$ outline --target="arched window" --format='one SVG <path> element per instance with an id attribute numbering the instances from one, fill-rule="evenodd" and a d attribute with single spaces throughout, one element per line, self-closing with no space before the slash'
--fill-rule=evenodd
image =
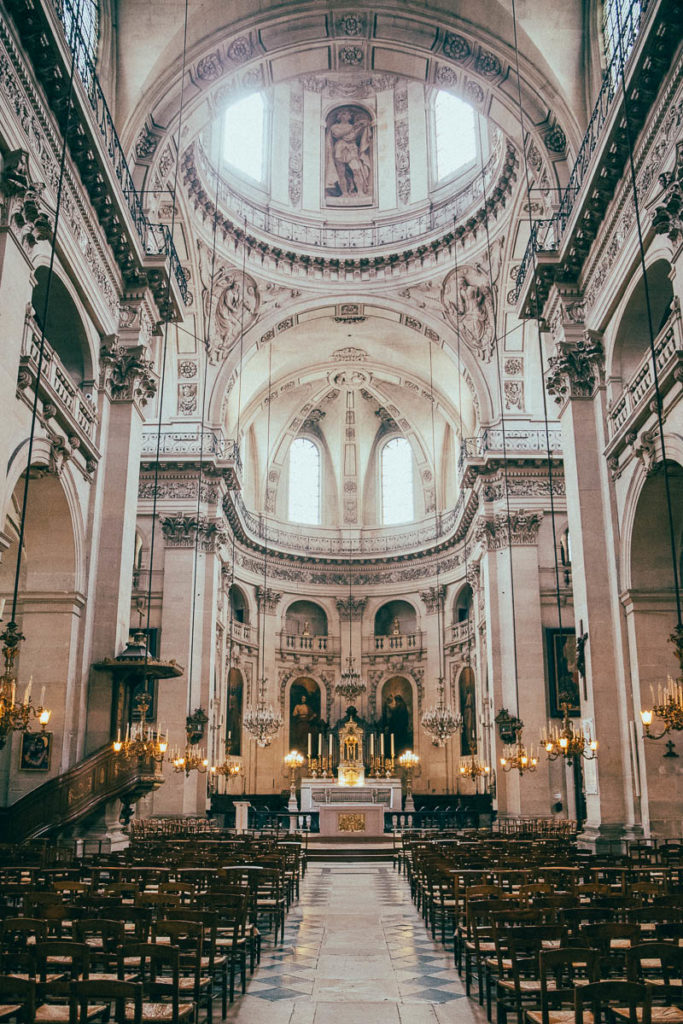
<path id="1" fill-rule="evenodd" d="M 446 91 L 438 91 L 434 101 L 434 135 L 437 182 L 449 177 L 473 161 L 477 154 L 475 123 L 475 113 L 472 107 L 462 100 Z"/>
<path id="2" fill-rule="evenodd" d="M 633 47 L 639 29 L 641 13 L 641 4 L 636 0 L 604 0 L 602 7 L 602 29 L 606 60 L 608 65 L 619 51 L 619 39 L 621 34 L 624 61 L 626 61 Z M 614 75 L 615 80 L 618 76 L 619 62 L 617 59 Z"/>
<path id="3" fill-rule="evenodd" d="M 381 452 L 381 480 L 382 524 L 389 525 L 412 521 L 414 517 L 413 476 L 413 458 L 410 444 L 404 437 L 396 437 L 386 443 Z"/>
<path id="4" fill-rule="evenodd" d="M 99 26 L 99 0 L 63 0 L 62 4 L 56 5 L 61 17 L 67 41 L 72 49 L 76 56 L 76 66 L 82 80 L 87 83 L 91 80 L 91 73 L 96 63 Z"/>
<path id="5" fill-rule="evenodd" d="M 223 160 L 233 169 L 247 176 L 257 182 L 262 182 L 264 178 L 265 150 L 266 104 L 262 93 L 258 92 L 247 96 L 230 105 L 225 111 L 223 129 Z"/>
<path id="6" fill-rule="evenodd" d="M 321 472 L 319 448 L 313 442 L 305 438 L 297 438 L 291 443 L 289 457 L 289 473 L 288 516 L 291 521 L 300 523 L 318 525 L 321 521 L 320 505 L 321 489 L 320 482 Z"/>

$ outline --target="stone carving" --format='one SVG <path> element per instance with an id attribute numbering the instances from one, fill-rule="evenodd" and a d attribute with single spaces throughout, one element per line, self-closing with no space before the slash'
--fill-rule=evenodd
<path id="1" fill-rule="evenodd" d="M 333 207 L 352 207 L 373 205 L 374 199 L 374 137 L 372 117 L 363 106 L 349 104 L 331 109 L 325 120 L 325 167 L 324 171 L 325 189 L 325 205 Z"/>
<path id="2" fill-rule="evenodd" d="M 178 413 L 182 415 L 191 415 L 197 411 L 197 401 L 198 387 L 197 383 L 183 383 L 178 385 Z"/>
<path id="3" fill-rule="evenodd" d="M 10 224 L 20 237 L 24 248 L 29 249 L 36 245 L 38 241 L 51 238 L 53 230 L 53 218 L 45 203 L 43 196 L 46 184 L 38 182 L 31 182 L 29 175 L 29 166 L 28 153 L 21 148 L 8 153 L 2 175 L 2 189 L 7 199 L 4 217 L 6 223 Z"/>
<path id="4" fill-rule="evenodd" d="M 159 140 L 149 126 L 144 126 L 137 139 L 135 146 L 135 154 L 138 159 L 149 159 L 155 153 Z"/>
<path id="5" fill-rule="evenodd" d="M 200 81 L 209 82 L 215 81 L 222 76 L 223 69 L 219 53 L 215 51 L 205 56 L 199 60 L 196 69 L 196 76 Z"/>
<path id="6" fill-rule="evenodd" d="M 282 597 L 282 594 L 266 587 L 258 585 L 255 589 L 256 600 L 259 608 L 263 606 L 266 614 L 275 614 L 278 605 Z"/>
<path id="7" fill-rule="evenodd" d="M 514 358 L 505 359 L 504 368 L 505 373 L 511 376 L 517 376 L 522 374 L 523 370 L 523 359 L 514 357 Z"/>
<path id="8" fill-rule="evenodd" d="M 659 434 L 658 428 L 656 426 L 649 430 L 643 431 L 638 439 L 634 439 L 632 446 L 635 456 L 641 463 L 647 476 L 652 475 L 657 468 L 658 463 L 657 446 L 657 442 Z"/>
<path id="9" fill-rule="evenodd" d="M 400 204 L 405 205 L 409 202 L 411 192 L 408 105 L 408 94 L 407 85 L 396 89 L 394 95 L 395 164 L 396 168 L 397 193 Z"/>
<path id="10" fill-rule="evenodd" d="M 335 20 L 335 28 L 338 35 L 357 36 L 365 35 L 367 31 L 367 16 L 363 13 L 353 13 L 349 14 L 338 15 Z"/>
<path id="11" fill-rule="evenodd" d="M 138 486 L 138 500 L 153 500 L 156 494 L 158 500 L 170 500 L 196 501 L 198 480 L 196 476 L 177 479 L 163 479 L 155 484 L 154 477 L 148 478 L 141 477 Z M 218 490 L 215 484 L 202 479 L 200 489 L 201 502 L 214 503 L 218 502 Z"/>
<path id="12" fill-rule="evenodd" d="M 472 51 L 470 44 L 463 36 L 455 33 L 447 32 L 445 36 L 442 48 L 444 55 L 449 58 L 458 62 L 465 62 L 470 58 Z"/>
<path id="13" fill-rule="evenodd" d="M 227 57 L 232 61 L 239 64 L 243 63 L 253 56 L 253 46 L 249 36 L 240 36 L 231 42 L 227 49 Z"/>
<path id="14" fill-rule="evenodd" d="M 198 517 L 194 514 L 180 513 L 175 515 L 160 517 L 160 523 L 167 548 L 192 548 L 196 546 L 204 552 L 214 551 L 228 543 L 228 534 L 222 524 L 202 516 Z"/>
<path id="15" fill-rule="evenodd" d="M 435 80 L 440 87 L 448 89 L 452 89 L 457 86 L 458 80 L 458 74 L 454 69 L 447 65 L 443 64 L 439 64 L 436 69 Z"/>
<path id="16" fill-rule="evenodd" d="M 490 257 L 487 251 L 477 263 L 452 270 L 445 278 L 442 289 L 441 300 L 446 317 L 454 329 L 459 332 L 468 347 L 486 362 L 490 361 L 496 349 L 496 329 L 497 283 L 500 272 L 504 239 L 499 237 L 490 249 Z"/>
<path id="17" fill-rule="evenodd" d="M 137 400 L 143 406 L 155 396 L 157 388 L 156 381 L 152 373 L 153 362 L 146 357 L 144 346 L 126 347 L 115 341 L 101 345 L 100 355 L 102 383 L 108 390 L 113 400 Z"/>
<path id="18" fill-rule="evenodd" d="M 523 510 L 517 510 L 510 513 L 509 518 L 507 512 L 497 512 L 493 519 L 480 519 L 475 528 L 475 539 L 484 543 L 488 550 L 497 550 L 508 547 L 510 543 L 514 546 L 526 546 L 536 544 L 539 530 L 543 517 L 543 512 L 530 512 Z"/>
<path id="19" fill-rule="evenodd" d="M 181 360 L 178 364 L 178 375 L 183 378 L 191 379 L 197 376 L 197 364 L 191 360 Z"/>
<path id="20" fill-rule="evenodd" d="M 502 69 L 500 61 L 496 55 L 489 51 L 481 50 L 476 58 L 475 65 L 476 71 L 486 77 L 496 77 L 502 73 Z"/>
<path id="21" fill-rule="evenodd" d="M 300 80 L 305 91 L 323 94 L 331 98 L 341 98 L 345 99 L 374 97 L 377 92 L 386 91 L 394 88 L 397 81 L 396 76 L 388 74 L 381 74 L 362 79 L 354 78 L 350 80 L 346 78 L 341 79 L 329 78 L 323 75 L 311 75 L 305 76 Z"/>
<path id="22" fill-rule="evenodd" d="M 567 143 L 565 133 L 559 125 L 553 124 L 544 132 L 544 144 L 549 151 L 555 153 L 560 154 L 565 152 Z"/>
<path id="23" fill-rule="evenodd" d="M 506 381 L 504 383 L 504 393 L 506 410 L 517 410 L 522 411 L 524 406 L 524 384 L 520 381 Z"/>
<path id="24" fill-rule="evenodd" d="M 471 79 L 465 82 L 464 90 L 465 98 L 474 105 L 481 105 L 483 102 L 485 94 L 483 88 L 475 81 Z"/>
<path id="25" fill-rule="evenodd" d="M 438 586 L 431 586 L 426 590 L 418 592 L 420 597 L 424 603 L 429 613 L 433 613 L 443 608 L 446 594 L 446 586 L 442 584 Z"/>
<path id="26" fill-rule="evenodd" d="M 48 435 L 50 446 L 48 468 L 48 472 L 59 477 L 61 476 L 66 464 L 70 459 L 73 453 L 80 445 L 79 439 L 75 436 L 68 439 L 48 429 Z"/>
<path id="27" fill-rule="evenodd" d="M 255 322 L 259 305 L 259 295 L 256 283 L 250 275 L 242 272 L 222 259 L 213 260 L 208 247 L 198 240 L 200 275 L 202 286 L 202 302 L 206 329 L 209 361 L 213 363 L 226 357 L 239 336 L 242 329 L 245 331 Z"/>
<path id="28" fill-rule="evenodd" d="M 481 567 L 480 563 L 468 563 L 466 571 L 466 580 L 475 596 L 481 584 Z"/>
<path id="29" fill-rule="evenodd" d="M 568 398 L 590 398 L 601 381 L 604 367 L 604 353 L 602 343 L 594 333 L 586 331 L 583 338 L 576 342 L 559 342 L 556 353 L 548 359 L 549 369 L 546 375 L 546 388 L 549 394 L 555 398 L 556 403 L 563 404 Z"/>
<path id="30" fill-rule="evenodd" d="M 301 206 L 303 183 L 303 117 L 302 88 L 299 83 L 292 83 L 290 87 L 289 157 L 289 174 L 288 187 L 290 203 L 296 208 Z"/>
<path id="31" fill-rule="evenodd" d="M 341 619 L 349 619 L 349 611 L 352 619 L 356 620 L 362 618 L 367 602 L 367 598 L 357 598 L 351 597 L 336 600 L 336 606 Z"/>
<path id="32" fill-rule="evenodd" d="M 367 352 L 363 349 L 352 347 L 346 347 L 334 351 L 331 356 L 331 360 L 335 362 L 362 362 L 367 360 L 368 356 Z"/>
<path id="33" fill-rule="evenodd" d="M 666 234 L 676 245 L 683 237 L 683 138 L 676 143 L 675 162 L 672 172 L 666 172 L 659 175 L 659 182 L 663 190 L 662 194 L 659 198 L 659 202 L 654 211 L 652 225 L 657 234 Z"/>
<path id="34" fill-rule="evenodd" d="M 362 65 L 364 57 L 364 52 L 362 46 L 355 46 L 347 45 L 339 48 L 338 53 L 339 64 L 343 66 L 352 67 L 357 67 Z"/>

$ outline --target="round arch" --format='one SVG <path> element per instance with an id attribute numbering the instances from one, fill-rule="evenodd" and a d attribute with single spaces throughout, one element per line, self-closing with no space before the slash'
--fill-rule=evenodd
<path id="1" fill-rule="evenodd" d="M 78 290 L 67 271 L 60 265 L 56 265 L 53 269 L 45 329 L 45 338 L 54 349 L 74 381 L 81 386 L 94 381 L 98 371 L 100 338 L 92 323 Z M 39 327 L 43 327 L 42 320 L 45 309 L 45 299 L 49 269 L 49 252 L 41 246 L 35 261 L 35 282 L 31 302 L 34 318 Z"/>

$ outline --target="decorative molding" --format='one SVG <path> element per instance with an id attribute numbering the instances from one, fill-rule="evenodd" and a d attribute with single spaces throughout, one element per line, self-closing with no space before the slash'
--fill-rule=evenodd
<path id="1" fill-rule="evenodd" d="M 420 597 L 424 603 L 429 613 L 433 613 L 439 610 L 443 609 L 445 600 L 446 590 L 446 585 L 441 584 L 438 586 L 431 586 L 426 590 L 418 592 Z"/>
<path id="2" fill-rule="evenodd" d="M 683 139 L 679 139 L 676 144 L 674 168 L 671 172 L 664 172 L 660 174 L 658 180 L 664 190 L 654 211 L 652 225 L 657 234 L 666 234 L 676 246 L 683 240 Z"/>
<path id="3" fill-rule="evenodd" d="M 352 620 L 361 620 L 367 603 L 367 598 L 357 598 L 351 597 L 336 600 L 336 606 L 341 619 L 349 619 L 350 612 Z M 344 578 L 342 573 L 339 582 Z M 348 575 L 346 579 L 348 583 Z"/>
<path id="4" fill-rule="evenodd" d="M 282 593 L 259 585 L 255 587 L 255 593 L 257 604 L 260 609 L 262 606 L 267 614 L 275 614 L 278 605 L 282 597 Z"/>
<path id="5" fill-rule="evenodd" d="M 214 258 L 208 247 L 199 238 L 197 242 L 202 293 L 202 305 L 207 333 L 207 351 L 210 362 L 214 363 L 226 358 L 242 331 L 246 332 L 256 320 L 259 308 L 260 298 L 256 282 L 251 276 L 221 258 Z"/>
<path id="6" fill-rule="evenodd" d="M 518 510 L 510 512 L 509 517 L 507 512 L 497 512 L 492 519 L 480 519 L 475 528 L 475 540 L 483 542 L 488 551 L 500 550 L 509 546 L 528 546 L 537 544 L 538 534 L 543 518 L 543 512 Z"/>
<path id="7" fill-rule="evenodd" d="M 497 348 L 496 314 L 498 291 L 497 283 L 501 272 L 504 236 L 499 236 L 477 263 L 453 269 L 444 280 L 441 293 L 441 300 L 446 319 L 461 336 L 469 348 L 486 363 L 490 362 Z"/>
<path id="8" fill-rule="evenodd" d="M 179 415 L 192 415 L 197 411 L 198 401 L 198 383 L 185 382 L 178 384 L 177 411 Z"/>
<path id="9" fill-rule="evenodd" d="M 178 513 L 178 514 L 160 517 L 160 523 L 167 548 L 193 548 L 196 544 L 199 550 L 206 552 L 214 552 L 228 543 L 228 534 L 221 522 L 192 514 Z"/>
<path id="10" fill-rule="evenodd" d="M 546 387 L 548 394 L 554 397 L 556 403 L 563 404 L 570 399 L 591 399 L 604 378 L 604 350 L 600 338 L 595 332 L 585 331 L 583 338 L 575 342 L 560 342 L 557 346 L 556 353 L 548 359 L 549 370 L 546 375 Z"/>
<path id="11" fill-rule="evenodd" d="M 155 396 L 157 388 L 156 380 L 152 372 L 153 362 L 145 356 L 145 348 L 141 345 L 128 348 L 114 339 L 103 344 L 100 350 L 101 372 L 101 387 L 106 388 L 113 401 L 125 401 L 136 400 L 143 406 Z"/>
<path id="12" fill-rule="evenodd" d="M 45 184 L 41 182 L 32 182 L 29 173 L 29 153 L 22 148 L 10 152 L 5 159 L 0 183 L 5 197 L 3 216 L 3 221 L 14 231 L 24 249 L 28 252 L 41 240 L 51 240 L 54 227 L 54 218 L 45 201 Z"/>
<path id="13" fill-rule="evenodd" d="M 395 159 L 398 205 L 405 206 L 409 203 L 411 191 L 410 158 L 410 135 L 408 93 L 407 84 L 402 84 L 394 90 L 394 121 L 395 143 Z"/>

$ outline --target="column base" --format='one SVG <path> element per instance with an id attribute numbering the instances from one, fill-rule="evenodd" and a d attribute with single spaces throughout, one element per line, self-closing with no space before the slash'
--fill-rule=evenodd
<path id="1" fill-rule="evenodd" d="M 626 825 L 619 823 L 605 823 L 597 825 L 586 823 L 582 831 L 577 835 L 577 844 L 579 849 L 588 850 L 595 854 L 614 852 L 618 844 L 620 853 L 626 851 L 628 843 L 644 837 L 643 828 L 639 825 Z"/>

